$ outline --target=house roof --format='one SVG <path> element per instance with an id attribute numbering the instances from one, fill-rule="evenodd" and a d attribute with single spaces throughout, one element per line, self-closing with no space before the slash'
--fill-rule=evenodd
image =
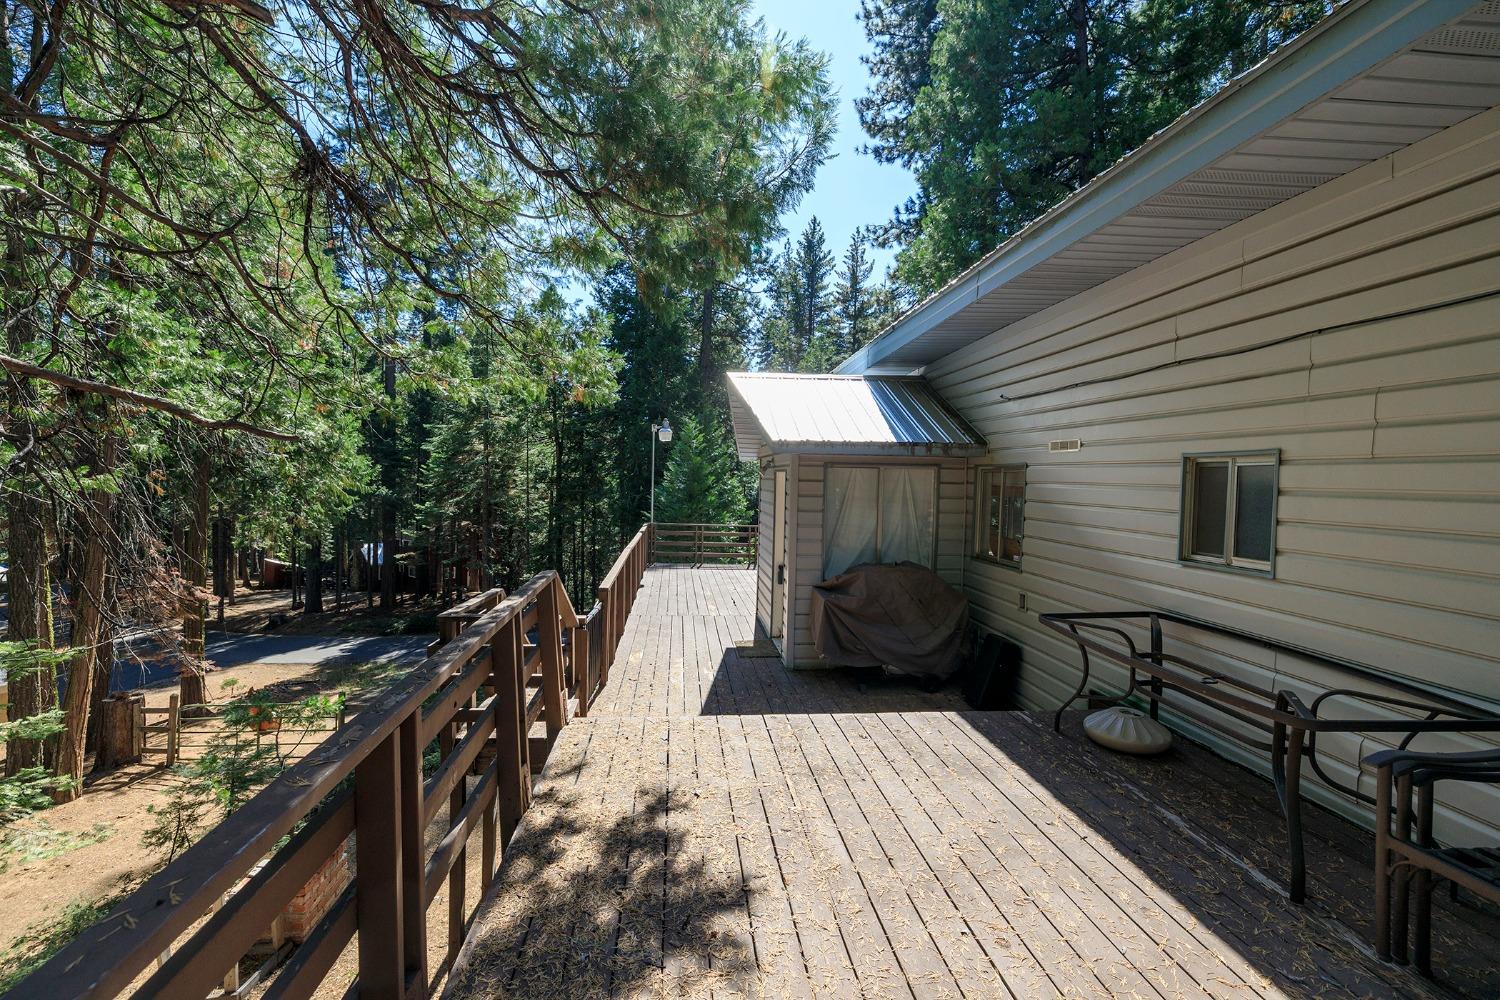
<path id="1" fill-rule="evenodd" d="M 1500 104 L 1500 3 L 1465 0 L 1349 0 L 1323 21 L 1169 126 L 901 317 L 837 369 L 840 373 L 910 372 L 1006 326 Z"/>
<path id="2" fill-rule="evenodd" d="M 943 454 L 980 454 L 986 450 L 984 439 L 942 401 L 923 378 L 895 376 L 848 376 L 770 373 L 729 373 L 730 401 L 737 450 L 742 460 L 754 460 L 762 447 L 788 452 L 876 455 Z"/>

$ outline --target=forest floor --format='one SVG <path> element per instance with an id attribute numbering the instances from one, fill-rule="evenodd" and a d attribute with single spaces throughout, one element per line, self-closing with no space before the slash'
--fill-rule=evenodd
<path id="1" fill-rule="evenodd" d="M 0 829 L 0 994 L 10 985 L 11 977 L 39 952 L 67 939 L 114 899 L 138 885 L 164 863 L 165 857 L 143 847 L 142 837 L 158 818 L 148 810 L 164 805 L 182 778 L 163 767 L 164 755 L 156 752 L 141 762 L 86 780 L 85 793 L 75 801 L 35 813 Z M 282 635 L 227 640 L 210 634 L 210 649 L 225 666 L 209 673 L 209 693 L 215 703 L 246 695 L 251 690 L 271 694 L 276 702 L 293 702 L 314 694 L 346 693 L 350 714 L 423 655 L 424 637 L 347 640 L 309 636 L 303 654 L 287 647 Z M 289 764 L 312 750 L 332 728 L 331 720 L 327 728 L 275 733 L 281 760 Z M 212 720 L 183 728 L 180 763 L 190 763 L 208 747 L 221 727 Z M 170 683 L 145 689 L 147 707 L 164 708 L 176 688 Z M 152 733 L 147 747 L 161 748 L 165 734 Z M 257 650 L 268 641 L 279 647 L 272 655 Z M 263 656 L 268 661 L 234 662 L 245 655 Z M 360 654 L 357 659 L 345 654 L 352 649 Z"/>

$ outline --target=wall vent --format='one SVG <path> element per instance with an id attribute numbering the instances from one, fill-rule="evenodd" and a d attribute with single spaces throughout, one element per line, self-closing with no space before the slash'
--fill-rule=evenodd
<path id="1" fill-rule="evenodd" d="M 1048 445 L 1049 451 L 1053 453 L 1064 452 L 1078 452 L 1081 448 L 1081 441 L 1078 439 L 1059 439 L 1050 441 Z"/>

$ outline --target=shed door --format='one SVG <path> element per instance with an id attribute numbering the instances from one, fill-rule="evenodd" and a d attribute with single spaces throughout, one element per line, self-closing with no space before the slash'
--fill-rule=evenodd
<path id="1" fill-rule="evenodd" d="M 787 551 L 786 510 L 787 506 L 787 470 L 777 468 L 774 472 L 774 492 L 772 510 L 772 572 L 770 623 L 770 637 L 777 639 L 783 637 L 786 599 Z"/>

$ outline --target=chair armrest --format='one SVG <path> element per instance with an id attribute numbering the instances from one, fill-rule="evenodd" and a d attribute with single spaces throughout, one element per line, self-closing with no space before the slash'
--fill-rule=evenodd
<path id="1" fill-rule="evenodd" d="M 1493 781 L 1495 773 L 1500 770 L 1500 747 L 1478 751 L 1459 753 L 1424 752 L 1399 749 L 1387 749 L 1367 755 L 1362 762 L 1364 767 L 1374 769 L 1391 768 L 1393 774 L 1398 775 L 1420 770 L 1424 782 L 1441 778 L 1471 779 L 1481 781 Z"/>

